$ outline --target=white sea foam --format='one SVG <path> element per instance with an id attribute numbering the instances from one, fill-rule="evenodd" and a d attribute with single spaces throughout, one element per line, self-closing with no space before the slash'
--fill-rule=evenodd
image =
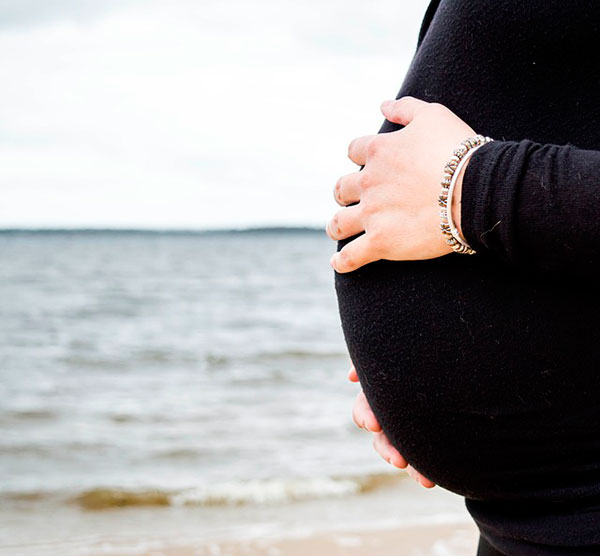
<path id="1" fill-rule="evenodd" d="M 273 504 L 317 498 L 326 498 L 360 493 L 363 488 L 360 479 L 323 477 L 323 478 L 289 479 L 285 480 L 275 479 L 271 480 L 238 482 L 229 482 L 206 486 L 183 492 L 173 496 L 172 500 L 174 505 L 231 505 L 254 504 Z"/>

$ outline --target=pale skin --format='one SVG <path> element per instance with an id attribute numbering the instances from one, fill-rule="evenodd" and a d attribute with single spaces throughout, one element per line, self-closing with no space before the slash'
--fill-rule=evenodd
<path id="1" fill-rule="evenodd" d="M 334 198 L 343 208 L 335 214 L 327 226 L 327 233 L 332 240 L 342 240 L 365 232 L 331 257 L 331 265 L 337 273 L 351 272 L 368 263 L 383 259 L 395 261 L 433 259 L 453 252 L 439 228 L 440 221 L 438 201 L 444 166 L 462 140 L 477 134 L 474 130 L 446 107 L 407 96 L 394 101 L 385 101 L 381 106 L 382 114 L 391 122 L 405 125 L 403 129 L 389 133 L 359 137 L 351 142 L 348 151 L 349 158 L 363 169 L 340 178 L 334 187 Z M 354 404 L 353 417 L 355 424 L 373 433 L 373 446 L 384 460 L 397 467 L 406 469 L 412 477 L 424 487 L 430 488 L 436 485 L 412 467 L 386 438 L 361 389 Z M 458 177 L 451 207 L 454 223 L 462 237 L 460 205 L 462 181 L 467 162 Z M 348 380 L 359 382 L 356 372 L 352 367 Z"/>
<path id="2" fill-rule="evenodd" d="M 432 488 L 436 485 L 412 467 L 399 452 L 389 441 L 386 435 L 383 433 L 378 421 L 371 409 L 362 390 L 360 390 L 356 399 L 353 410 L 353 420 L 358 427 L 367 430 L 373 434 L 373 446 L 376 452 L 387 462 L 392 465 L 401 469 L 406 469 L 410 476 L 423 487 L 428 488 Z M 359 382 L 358 376 L 355 369 L 352 367 L 347 378 L 352 382 Z"/>

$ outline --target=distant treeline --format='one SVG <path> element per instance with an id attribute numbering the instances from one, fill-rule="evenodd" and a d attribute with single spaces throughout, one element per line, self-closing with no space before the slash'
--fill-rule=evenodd
<path id="1" fill-rule="evenodd" d="M 196 230 L 190 229 L 125 229 L 109 228 L 105 229 L 97 228 L 50 228 L 34 229 L 22 228 L 0 229 L 0 234 L 4 235 L 23 234 L 57 235 L 72 234 L 105 235 L 109 234 L 118 235 L 213 235 L 240 234 L 325 234 L 324 230 L 320 228 L 308 227 L 257 227 L 253 228 Z"/>

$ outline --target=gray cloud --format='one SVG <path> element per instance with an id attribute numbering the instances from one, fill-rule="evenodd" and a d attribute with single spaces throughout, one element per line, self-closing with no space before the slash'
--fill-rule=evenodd
<path id="1" fill-rule="evenodd" d="M 323 225 L 335 207 L 330 191 L 338 176 L 354 170 L 346 155 L 346 145 L 354 136 L 374 132 L 382 121 L 378 103 L 395 94 L 414 51 L 418 29 L 428 0 L 401 5 L 395 0 L 366 3 L 362 0 L 255 0 L 0 0 L 0 51 L 12 54 L 0 58 L 0 73 L 8 78 L 0 91 L 0 226 L 41 226 L 210 227 L 279 224 Z"/>

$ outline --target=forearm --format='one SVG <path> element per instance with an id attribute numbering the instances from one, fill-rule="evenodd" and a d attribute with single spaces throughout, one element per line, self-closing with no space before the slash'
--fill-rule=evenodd
<path id="1" fill-rule="evenodd" d="M 484 146 L 474 154 L 461 177 L 456 209 L 457 221 L 461 223 L 460 231 L 468 242 L 476 251 L 491 254 L 510 264 L 542 270 L 563 270 L 584 275 L 600 270 L 600 152 L 580 149 L 571 145 L 542 145 L 528 140 L 518 141 L 495 141 Z"/>

